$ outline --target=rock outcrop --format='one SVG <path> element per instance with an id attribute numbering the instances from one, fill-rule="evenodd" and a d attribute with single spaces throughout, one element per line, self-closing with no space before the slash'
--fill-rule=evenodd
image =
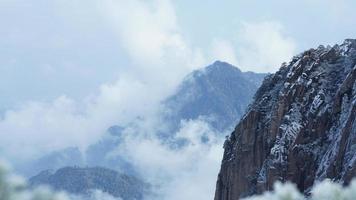
<path id="1" fill-rule="evenodd" d="M 254 100 L 247 112 L 240 121 L 231 135 L 226 141 L 224 145 L 225 150 L 220 171 L 217 182 L 215 200 L 234 200 L 271 189 L 275 181 L 290 181 L 296 184 L 299 190 L 307 194 L 310 188 L 315 182 L 328 178 L 346 185 L 350 182 L 351 178 L 356 176 L 356 82 L 356 40 L 347 39 L 343 44 L 330 47 L 321 46 L 316 49 L 311 49 L 293 58 L 289 64 L 283 64 L 279 71 L 266 77 L 262 85 L 255 95 Z"/>

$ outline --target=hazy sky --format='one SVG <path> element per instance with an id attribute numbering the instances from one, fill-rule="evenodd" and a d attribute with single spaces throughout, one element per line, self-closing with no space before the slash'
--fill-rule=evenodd
<path id="1" fill-rule="evenodd" d="M 344 38 L 353 37 L 356 30 L 356 14 L 354 10 L 356 2 L 352 0 L 304 0 L 296 1 L 274 0 L 267 1 L 251 0 L 226 0 L 222 1 L 212 0 L 197 1 L 185 0 L 168 1 L 164 0 L 140 1 L 105 0 L 101 1 L 91 0 L 0 0 L 0 74 L 1 110 L 17 105 L 29 100 L 50 100 L 63 94 L 78 99 L 94 92 L 102 84 L 116 80 L 123 73 L 129 72 L 135 76 L 140 76 L 144 73 L 162 73 L 159 67 L 151 67 L 159 65 L 166 69 L 173 68 L 179 78 L 192 69 L 202 67 L 218 59 L 225 60 L 234 64 L 245 70 L 274 72 L 282 61 L 288 61 L 289 57 L 305 49 L 323 44 L 340 43 Z M 171 63 L 163 62 L 157 64 L 157 60 L 170 59 Z M 187 60 L 178 64 L 176 60 L 182 57 Z M 156 80 L 162 77 L 151 75 L 147 75 Z M 189 66 L 170 66 L 180 64 Z"/>
<path id="2" fill-rule="evenodd" d="M 31 148 L 37 143 L 37 152 L 47 148 L 56 149 L 75 144 L 87 145 L 112 124 L 126 124 L 137 117 L 151 115 L 164 97 L 173 92 L 174 88 L 185 75 L 195 69 L 203 67 L 218 59 L 230 62 L 245 71 L 250 70 L 258 72 L 275 72 L 283 61 L 287 61 L 295 54 L 305 49 L 323 44 L 341 43 L 344 38 L 352 37 L 356 30 L 356 13 L 352 11 L 356 6 L 356 2 L 349 0 L 311 0 L 289 1 L 280 0 L 262 1 L 252 0 L 246 1 L 228 0 L 224 1 L 154 0 L 150 1 L 136 0 L 35 0 L 0 0 L 0 118 L 0 134 L 7 136 L 3 143 L 14 144 L 0 150 L 16 153 L 19 144 L 28 154 L 34 153 Z M 30 135 L 32 140 L 20 141 L 25 138 L 24 134 Z M 26 144 L 32 150 L 25 150 Z M 53 139 L 56 143 L 50 144 Z"/>

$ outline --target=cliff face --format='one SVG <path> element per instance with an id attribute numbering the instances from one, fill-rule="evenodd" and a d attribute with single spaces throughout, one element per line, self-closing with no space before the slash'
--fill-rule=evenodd
<path id="1" fill-rule="evenodd" d="M 325 47 L 321 46 L 316 49 L 309 50 L 293 58 L 291 62 L 282 66 L 279 71 L 266 77 L 248 110 L 224 145 L 225 150 L 220 171 L 218 178 L 215 196 L 215 200 L 235 200 L 239 198 L 272 189 L 274 181 L 290 181 L 296 184 L 301 191 L 307 194 L 311 186 L 317 181 L 327 178 L 347 184 L 351 178 L 356 176 L 356 125 L 355 121 L 356 115 L 356 40 L 346 40 L 343 44 L 332 47 Z"/>

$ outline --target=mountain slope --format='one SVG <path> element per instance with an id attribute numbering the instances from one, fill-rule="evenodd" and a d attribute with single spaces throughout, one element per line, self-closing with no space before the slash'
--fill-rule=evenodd
<path id="1" fill-rule="evenodd" d="M 356 86 L 355 82 L 356 76 L 356 40 L 347 40 L 341 45 L 336 45 L 332 48 L 320 46 L 316 49 L 309 50 L 296 57 L 288 64 L 283 65 L 279 71 L 267 77 L 255 95 L 253 103 L 224 145 L 225 151 L 216 187 L 215 200 L 231 200 L 272 189 L 273 183 L 278 180 L 295 182 L 301 192 L 308 193 L 310 188 L 316 181 L 328 178 L 347 184 L 356 174 L 356 125 L 355 121 L 356 115 Z"/>
<path id="2" fill-rule="evenodd" d="M 176 93 L 167 99 L 164 103 L 168 111 L 166 118 L 173 126 L 175 129 L 179 125 L 181 120 L 197 119 L 199 117 L 204 117 L 208 119 L 213 128 L 215 128 L 221 132 L 227 128 L 236 124 L 238 119 L 243 115 L 255 92 L 261 83 L 266 74 L 262 74 L 250 72 L 242 72 L 236 67 L 225 62 L 217 61 L 211 65 L 203 69 L 195 71 L 188 75 L 180 85 Z"/>
<path id="3" fill-rule="evenodd" d="M 60 191 L 65 191 L 69 193 L 80 195 L 90 195 L 91 190 L 100 190 L 109 194 L 115 197 L 119 197 L 125 200 L 136 200 L 143 199 L 144 194 L 148 192 L 150 186 L 138 179 L 132 176 L 128 176 L 109 169 L 97 167 L 90 168 L 66 167 L 58 170 L 54 173 L 48 170 L 42 172 L 34 177 L 30 178 L 29 182 L 31 186 L 45 185 L 49 185 L 54 189 Z"/>

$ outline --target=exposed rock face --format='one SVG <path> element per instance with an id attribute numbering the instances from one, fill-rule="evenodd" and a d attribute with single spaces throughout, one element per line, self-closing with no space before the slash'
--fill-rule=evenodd
<path id="1" fill-rule="evenodd" d="M 288 65 L 284 64 L 279 71 L 265 79 L 248 110 L 224 145 L 225 150 L 220 171 L 218 178 L 215 196 L 215 200 L 235 200 L 239 198 L 272 189 L 274 181 L 290 181 L 295 183 L 301 191 L 307 194 L 310 188 L 316 181 L 329 178 L 347 185 L 351 178 L 356 176 L 356 125 L 355 121 L 356 115 L 356 40 L 346 40 L 343 44 L 332 47 L 322 47 L 309 50 L 295 57 Z"/>
<path id="2" fill-rule="evenodd" d="M 124 200 L 136 200 L 143 199 L 144 194 L 149 191 L 149 185 L 138 179 L 132 176 L 121 174 L 113 170 L 98 167 L 90 168 L 66 167 L 58 170 L 54 173 L 49 170 L 44 171 L 30 179 L 29 182 L 31 186 L 48 185 L 54 189 L 60 191 L 65 191 L 72 194 L 83 195 L 90 195 L 91 190 L 100 190 L 116 197 L 122 198 Z"/>

